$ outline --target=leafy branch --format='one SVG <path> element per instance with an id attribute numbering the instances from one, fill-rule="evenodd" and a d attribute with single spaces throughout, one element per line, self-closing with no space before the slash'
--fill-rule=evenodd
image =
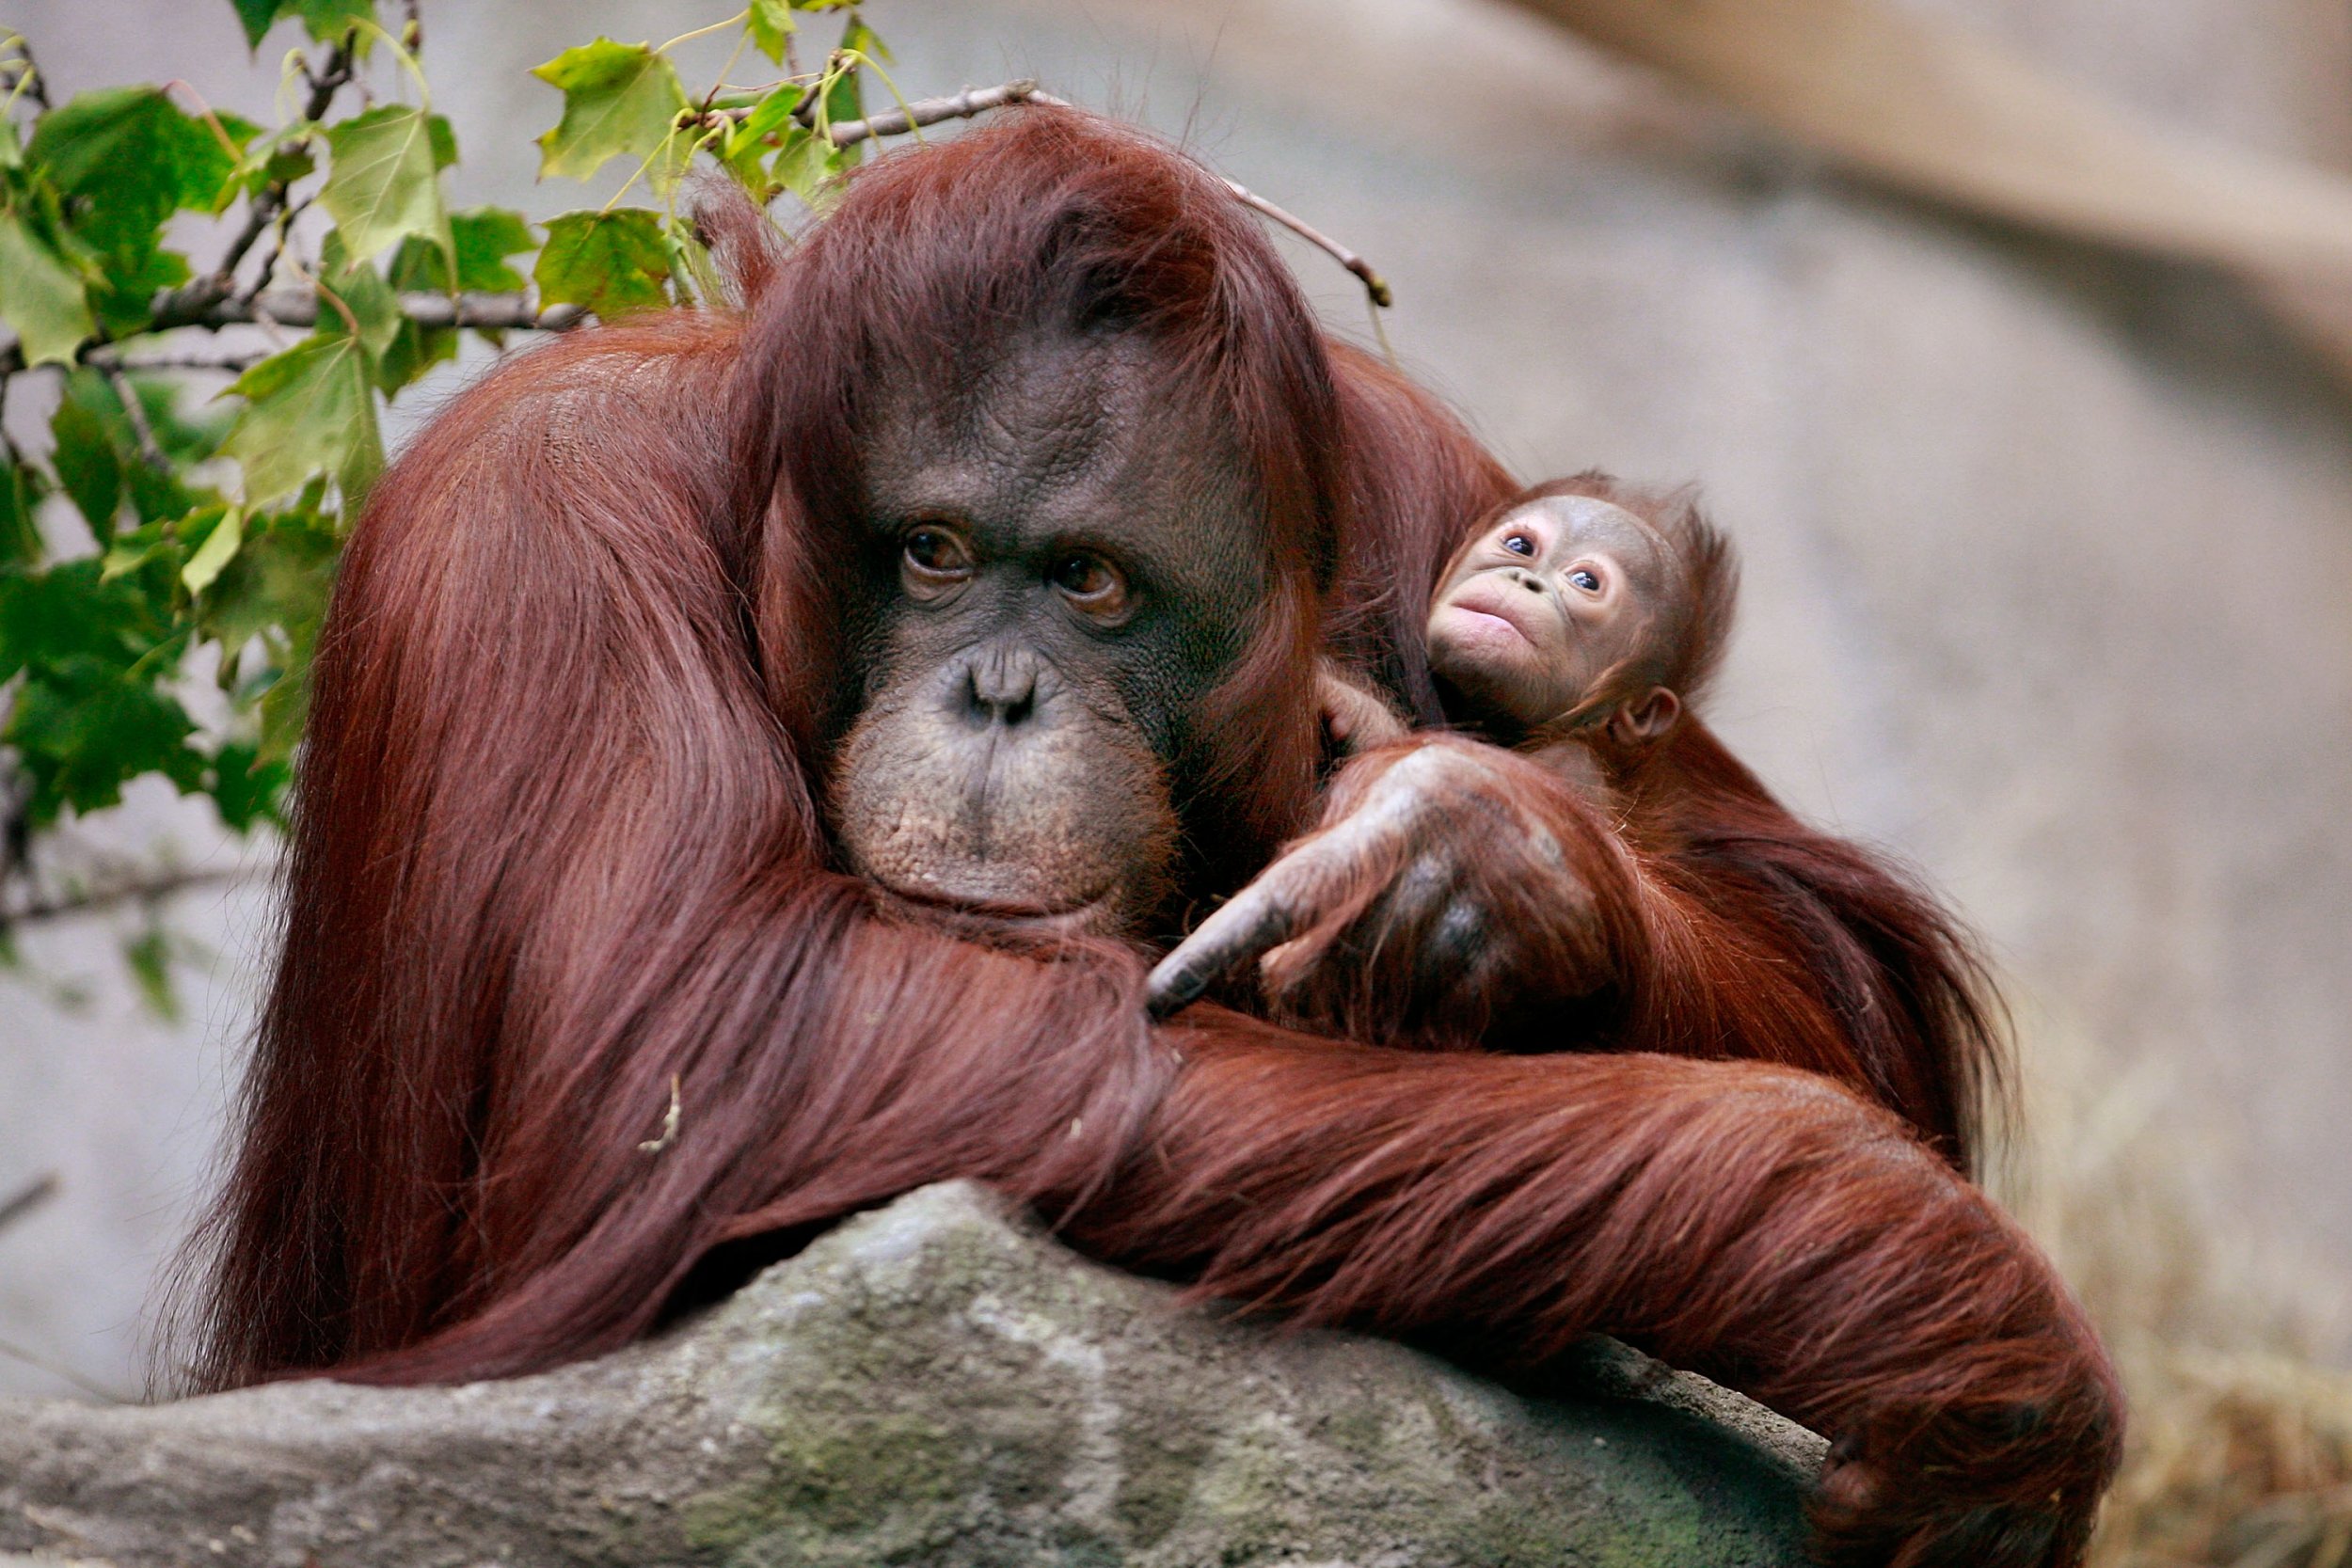
<path id="1" fill-rule="evenodd" d="M 690 172 L 718 171 L 764 208 L 785 195 L 821 212 L 869 143 L 1017 103 L 1059 103 L 1029 79 L 909 102 L 885 71 L 892 55 L 851 0 L 766 0 L 660 45 L 593 39 L 533 71 L 562 100 L 538 141 L 544 180 L 589 180 L 618 159 L 631 172 L 618 196 L 537 223 L 503 208 L 453 206 L 446 187 L 460 157 L 458 131 L 432 108 L 418 5 L 405 0 L 396 33 L 378 15 L 392 0 L 229 0 L 255 50 L 281 27 L 308 35 L 288 55 L 276 127 L 214 109 L 188 82 L 58 92 L 24 38 L 0 30 L 0 963 L 10 926 L 132 906 L 145 918 L 124 948 L 150 996 L 169 1005 L 158 909 L 167 894 L 230 875 L 135 865 L 60 890 L 41 878 L 42 848 L 70 819 L 116 805 L 129 781 L 152 774 L 210 801 L 232 833 L 277 828 L 306 710 L 309 662 L 344 533 L 384 462 L 380 413 L 473 334 L 494 344 L 650 309 L 702 306 L 724 297 L 723 283 L 678 196 Z M 1235 198 L 1331 254 L 1385 307 L 1388 287 L 1360 257 L 1237 185 Z M 716 80 L 690 94 L 673 53 L 691 39 L 731 32 L 735 50 Z M 772 62 L 781 77 L 749 87 L 726 79 L 749 53 Z M 821 68 L 801 69 L 802 34 L 822 25 Z M 194 261 L 167 240 L 211 220 Z M 867 113 L 869 80 L 891 100 Z"/>

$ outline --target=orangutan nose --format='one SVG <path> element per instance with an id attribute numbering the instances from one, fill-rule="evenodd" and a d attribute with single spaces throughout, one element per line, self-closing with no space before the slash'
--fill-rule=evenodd
<path id="1" fill-rule="evenodd" d="M 958 694 L 963 718 L 977 726 L 1020 727 L 1034 717 L 1038 704 L 1041 662 L 1035 655 L 1023 649 L 1000 647 L 983 649 L 969 661 Z"/>

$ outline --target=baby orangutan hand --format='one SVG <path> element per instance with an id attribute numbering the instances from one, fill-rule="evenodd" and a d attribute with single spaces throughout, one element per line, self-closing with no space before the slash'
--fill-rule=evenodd
<path id="1" fill-rule="evenodd" d="M 1402 740 L 1410 733 L 1406 722 L 1371 684 L 1327 657 L 1319 661 L 1316 678 L 1318 699 L 1325 729 L 1338 756 L 1353 756 L 1375 747 Z"/>
<path id="2" fill-rule="evenodd" d="M 1254 960 L 1277 1017 L 1375 1043 L 1456 1047 L 1479 1044 L 1493 1027 L 1606 985 L 1624 925 L 1637 918 L 1626 856 L 1588 806 L 1538 765 L 1497 748 L 1431 734 L 1388 746 L 1349 762 L 1332 783 L 1319 830 L 1295 844 L 1163 959 L 1148 982 L 1152 1014 L 1166 1017 Z"/>

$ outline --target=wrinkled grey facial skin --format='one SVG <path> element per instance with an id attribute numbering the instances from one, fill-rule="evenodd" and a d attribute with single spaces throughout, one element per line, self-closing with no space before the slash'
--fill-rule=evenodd
<path id="1" fill-rule="evenodd" d="M 849 867 L 900 898 L 1015 925 L 1108 934 L 1136 929 L 1168 895 L 1195 711 L 1244 649 L 1270 587 L 1257 481 L 1222 420 L 1175 395 L 1159 350 L 1138 336 L 1066 329 L 1018 338 L 965 388 L 904 387 L 868 425 L 862 539 L 849 614 L 865 698 L 837 752 L 829 792 L 834 830 Z"/>

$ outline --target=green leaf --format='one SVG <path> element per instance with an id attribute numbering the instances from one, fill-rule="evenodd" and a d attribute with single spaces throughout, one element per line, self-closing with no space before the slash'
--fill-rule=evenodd
<path id="1" fill-rule="evenodd" d="M 168 631 L 135 585 L 103 580 L 98 559 L 82 558 L 36 573 L 0 572 L 0 682 L 26 669 L 43 668 L 72 658 L 93 658 L 111 667 L 127 669 L 159 643 Z"/>
<path id="2" fill-rule="evenodd" d="M 281 802 L 292 774 L 285 761 L 262 762 L 257 744 L 236 740 L 223 745 L 217 753 L 204 787 L 214 800 L 225 827 L 235 832 L 246 832 L 259 822 L 276 822 L 281 818 Z"/>
<path id="3" fill-rule="evenodd" d="M 156 249 L 161 223 L 175 210 L 216 211 L 238 160 L 237 150 L 225 146 L 209 122 L 183 113 L 159 87 L 131 87 L 85 91 L 40 119 L 25 157 L 78 205 L 72 222 L 76 233 L 109 255 L 139 256 Z M 224 119 L 223 127 L 240 146 L 254 134 L 254 127 Z"/>
<path id="4" fill-rule="evenodd" d="M 603 212 L 576 212 L 559 216 L 548 224 L 548 240 L 533 269 L 543 305 L 580 304 L 603 318 L 667 303 L 663 285 L 672 273 L 669 252 L 655 214 L 644 209 L 621 209 Z"/>
<path id="5" fill-rule="evenodd" d="M 171 942 L 158 914 L 151 911 L 149 922 L 141 933 L 123 942 L 123 954 L 148 1006 L 160 1020 L 176 1022 L 180 1012 L 169 975 Z"/>
<path id="6" fill-rule="evenodd" d="M 419 234 L 448 251 L 453 243 L 434 162 L 428 119 L 421 110 L 404 105 L 384 105 L 326 129 L 333 165 L 319 199 L 334 218 L 354 261 L 366 261 L 405 235 Z"/>
<path id="7" fill-rule="evenodd" d="M 257 753 L 257 766 L 278 764 L 290 760 L 306 728 L 310 692 L 310 671 L 307 658 L 299 668 L 287 670 L 268 690 L 261 702 L 262 734 Z"/>
<path id="8" fill-rule="evenodd" d="M 788 0 L 751 0 L 747 28 L 754 45 L 774 63 L 783 64 L 787 39 L 797 29 Z"/>
<path id="9" fill-rule="evenodd" d="M 248 41 L 249 49 L 257 50 L 260 43 L 278 17 L 294 9 L 294 0 L 230 0 Z"/>
<path id="10" fill-rule="evenodd" d="M 523 293 L 529 286 L 525 277 L 505 262 L 505 257 L 531 252 L 538 245 L 530 225 L 520 214 L 508 210 L 485 207 L 452 214 L 451 222 L 456 267 L 453 282 L 446 261 L 437 250 L 412 238 L 404 241 L 390 266 L 390 280 L 395 290 L 425 292 Z"/>
<path id="11" fill-rule="evenodd" d="M 346 335 L 315 334 L 291 349 L 253 366 L 229 390 L 248 400 L 222 448 L 244 467 L 246 503 L 260 504 L 294 492 L 315 473 L 335 474 L 348 501 L 359 499 L 383 464 L 381 440 L 362 346 Z"/>
<path id="12" fill-rule="evenodd" d="M 539 175 L 586 179 L 613 156 L 648 156 L 661 150 L 690 102 L 671 62 L 644 44 L 625 45 L 601 38 L 565 52 L 532 71 L 564 94 L 560 124 L 536 138 L 544 152 Z"/>
<path id="13" fill-rule="evenodd" d="M 453 128 L 446 117 L 436 114 L 427 117 L 429 142 L 436 172 L 453 166 L 459 160 L 458 145 Z"/>
<path id="14" fill-rule="evenodd" d="M 55 444 L 52 462 L 63 488 L 87 522 L 95 538 L 103 545 L 112 537 L 122 497 L 122 462 L 105 420 L 85 400 L 69 396 L 61 400 L 50 424 Z"/>
<path id="15" fill-rule="evenodd" d="M 373 0 L 294 0 L 282 9 L 301 17 L 310 37 L 317 42 L 340 42 L 358 22 L 375 22 L 376 16 Z M 372 39 L 364 30 L 359 34 L 358 51 L 363 54 Z"/>
<path id="16" fill-rule="evenodd" d="M 16 749 L 20 766 L 33 785 L 25 816 L 36 828 L 52 822 L 68 807 L 84 813 L 119 803 L 122 784 L 146 772 L 161 771 L 185 790 L 199 785 L 203 758 L 184 744 L 196 728 L 181 705 L 140 677 L 98 658 L 76 656 L 46 664 L 31 673 L 17 692 L 15 707 L 2 738 Z"/>
<path id="17" fill-rule="evenodd" d="M 52 459 L 68 491 L 89 522 L 94 537 L 103 546 L 113 531 L 121 500 L 128 498 L 140 518 L 177 517 L 197 503 L 195 494 L 172 467 L 152 466 L 137 456 L 138 438 L 111 381 L 86 367 L 74 370 L 65 380 L 64 395 L 51 427 L 56 444 Z M 186 441 L 190 428 L 168 418 L 153 434 L 167 457 L 195 458 Z M 168 406 L 168 399 L 154 397 L 152 384 L 148 401 Z"/>
<path id="18" fill-rule="evenodd" d="M 485 206 L 453 215 L 452 220 L 456 260 L 456 286 L 460 291 L 492 293 L 522 293 L 529 287 L 525 277 L 505 262 L 506 257 L 532 252 L 539 245 L 530 223 L 516 212 Z"/>
<path id="19" fill-rule="evenodd" d="M 895 63 L 895 55 L 882 40 L 853 9 L 844 27 L 838 47 L 844 50 L 855 50 L 884 64 Z"/>
<path id="20" fill-rule="evenodd" d="M 244 509 L 232 505 L 207 509 L 191 515 L 182 524 L 181 536 L 183 543 L 202 539 L 181 571 L 180 578 L 191 594 L 202 594 L 236 556 L 243 542 Z"/>
<path id="21" fill-rule="evenodd" d="M 799 85 L 784 84 L 757 101 L 715 152 L 758 201 L 764 203 L 773 194 L 774 182 L 763 163 L 789 127 L 789 118 L 803 95 Z"/>
<path id="22" fill-rule="evenodd" d="M 101 559 L 101 581 L 109 583 L 119 578 L 138 573 L 158 562 L 171 568 L 174 576 L 183 552 L 179 546 L 177 519 L 156 518 L 117 536 Z"/>
<path id="23" fill-rule="evenodd" d="M 146 329 L 152 320 L 152 302 L 159 292 L 179 287 L 190 279 L 193 272 L 184 257 L 167 250 L 154 249 L 136 255 L 108 257 L 89 286 L 88 301 L 107 335 L 119 340 Z"/>
<path id="24" fill-rule="evenodd" d="M 397 295 L 383 275 L 364 261 L 352 261 L 340 230 L 330 230 L 321 243 L 320 281 L 350 311 L 358 324 L 358 336 L 372 360 L 388 351 L 404 322 Z M 325 301 L 316 330 L 323 337 L 340 336 L 349 330 L 341 312 Z"/>
<path id="25" fill-rule="evenodd" d="M 200 634 L 220 641 L 225 657 L 232 660 L 256 636 L 267 639 L 279 669 L 292 668 L 306 660 L 326 602 L 339 548 L 331 519 L 300 505 L 293 511 L 250 515 L 245 524 L 243 547 L 224 569 L 197 610 Z"/>
<path id="26" fill-rule="evenodd" d="M 832 199 L 823 183 L 839 172 L 845 161 L 844 150 L 834 149 L 828 138 L 797 125 L 783 132 L 783 144 L 771 166 L 773 181 L 813 209 L 820 208 Z"/>
<path id="27" fill-rule="evenodd" d="M 191 409 L 182 408 L 182 396 L 187 386 L 173 372 L 132 372 L 126 377 L 139 401 L 159 447 L 176 464 L 192 465 L 214 457 L 234 419 L 234 409 L 209 399 Z"/>
<path id="28" fill-rule="evenodd" d="M 71 363 L 76 348 L 95 331 L 81 276 L 47 239 L 17 213 L 0 212 L 0 318 L 16 331 L 26 364 Z"/>
<path id="29" fill-rule="evenodd" d="M 0 467 L 0 571 L 33 562 L 43 554 L 43 540 L 38 526 L 37 511 L 48 488 L 42 472 L 28 465 L 10 464 Z"/>

